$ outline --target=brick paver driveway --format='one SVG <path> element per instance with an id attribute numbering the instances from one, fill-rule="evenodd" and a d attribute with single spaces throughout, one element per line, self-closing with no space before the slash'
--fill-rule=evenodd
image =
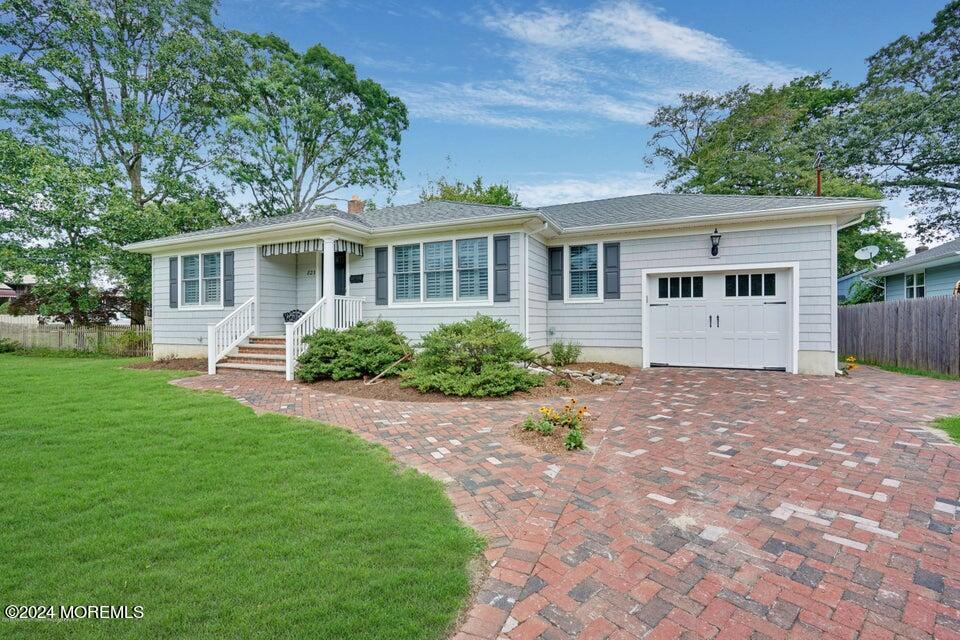
<path id="1" fill-rule="evenodd" d="M 637 370 L 614 396 L 589 402 L 598 422 L 585 452 L 559 457 L 541 454 L 514 441 L 507 430 L 536 406 L 525 402 L 474 402 L 447 404 L 380 402 L 324 394 L 272 377 L 240 374 L 191 378 L 179 383 L 190 388 L 218 388 L 256 408 L 306 416 L 341 425 L 388 447 L 399 459 L 443 480 L 461 516 L 488 537 L 491 569 L 460 630 L 460 638 L 737 637 L 960 638 L 960 528 L 956 527 L 960 482 L 960 450 L 923 428 L 934 416 L 960 413 L 960 385 L 861 368 L 849 379 L 822 379 L 771 373 L 678 369 Z"/>

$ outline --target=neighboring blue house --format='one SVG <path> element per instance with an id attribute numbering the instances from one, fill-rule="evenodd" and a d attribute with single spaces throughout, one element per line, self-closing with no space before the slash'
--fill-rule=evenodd
<path id="1" fill-rule="evenodd" d="M 860 282 L 863 275 L 869 271 L 869 269 L 865 268 L 838 278 L 837 283 L 837 288 L 838 302 L 844 302 L 848 296 L 850 291 L 856 283 Z"/>
<path id="2" fill-rule="evenodd" d="M 865 276 L 883 278 L 885 286 L 885 300 L 953 295 L 960 278 L 960 238 L 930 249 L 919 247 L 913 255 L 877 269 Z"/>

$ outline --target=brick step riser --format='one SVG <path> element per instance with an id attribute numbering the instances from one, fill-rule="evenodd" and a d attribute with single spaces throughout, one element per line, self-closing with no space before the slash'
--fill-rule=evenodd
<path id="1" fill-rule="evenodd" d="M 237 351 L 241 354 L 258 354 L 281 355 L 285 355 L 285 348 L 260 348 L 240 346 Z"/>
<path id="2" fill-rule="evenodd" d="M 221 363 L 240 364 L 266 365 L 269 366 L 283 366 L 283 360 L 264 359 L 253 357 L 240 357 L 232 356 L 221 360 Z"/>
<path id="3" fill-rule="evenodd" d="M 250 338 L 249 341 L 251 344 L 274 345 L 285 345 L 285 339 L 281 338 Z"/>

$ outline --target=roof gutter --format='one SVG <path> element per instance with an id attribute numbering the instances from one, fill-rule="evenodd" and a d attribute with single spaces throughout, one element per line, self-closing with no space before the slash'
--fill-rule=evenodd
<path id="1" fill-rule="evenodd" d="M 565 235 L 599 231 L 614 231 L 691 225 L 699 223 L 707 223 L 712 224 L 719 221 L 734 220 L 749 220 L 787 214 L 801 215 L 806 214 L 838 212 L 861 213 L 858 219 L 844 225 L 844 227 L 858 223 L 866 212 L 881 206 L 880 200 L 836 203 L 838 202 L 784 208 L 733 212 L 725 214 L 701 215 L 642 222 L 616 223 L 569 227 L 562 230 L 559 235 Z"/>
<path id="2" fill-rule="evenodd" d="M 150 253 L 149 249 L 172 247 L 210 240 L 217 240 L 256 234 L 264 232 L 287 231 L 303 228 L 320 227 L 328 226 L 334 229 L 339 228 L 363 237 L 368 237 L 370 233 L 370 227 L 350 224 L 338 217 L 328 216 L 287 223 L 250 228 L 236 229 L 227 228 L 220 232 L 184 237 L 175 236 L 144 241 L 129 244 L 121 247 L 125 250 L 135 252 Z"/>

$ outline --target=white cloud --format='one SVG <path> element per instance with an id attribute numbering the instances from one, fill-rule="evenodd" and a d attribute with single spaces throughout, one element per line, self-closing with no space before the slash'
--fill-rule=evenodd
<path id="1" fill-rule="evenodd" d="M 886 199 L 884 204 L 890 216 L 889 220 L 884 226 L 888 229 L 901 233 L 908 250 L 912 253 L 921 243 L 913 234 L 912 225 L 914 221 L 913 213 L 905 195 L 899 197 Z"/>
<path id="2" fill-rule="evenodd" d="M 606 122 L 646 125 L 658 105 L 675 100 L 680 91 L 722 91 L 746 82 L 760 84 L 784 82 L 804 71 L 774 62 L 755 59 L 715 35 L 675 23 L 650 7 L 633 0 L 600 3 L 582 10 L 562 10 L 546 6 L 527 12 L 500 10 L 470 20 L 503 37 L 503 42 L 490 44 L 491 62 L 484 67 L 497 71 L 486 78 L 473 78 L 461 83 L 437 82 L 409 84 L 395 88 L 417 117 L 513 128 L 581 130 Z"/>
<path id="3" fill-rule="evenodd" d="M 585 201 L 646 193 L 659 190 L 655 185 L 658 176 L 644 172 L 625 172 L 592 177 L 584 176 L 572 176 L 550 181 L 511 183 L 511 189 L 515 191 L 524 205 L 533 207 Z"/>

